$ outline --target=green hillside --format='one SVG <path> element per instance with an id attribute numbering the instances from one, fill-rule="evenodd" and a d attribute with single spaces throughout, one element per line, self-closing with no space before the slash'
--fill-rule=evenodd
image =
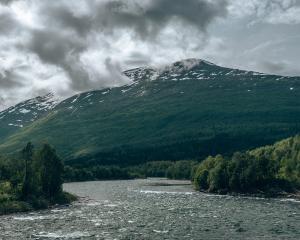
<path id="1" fill-rule="evenodd" d="M 46 141 L 53 145 L 61 156 L 71 163 L 100 164 L 132 164 L 155 160 L 173 160 L 193 158 L 202 158 L 208 155 L 217 153 L 230 154 L 237 150 L 248 149 L 274 142 L 300 132 L 300 77 L 284 77 L 231 69 L 218 66 L 205 61 L 191 59 L 176 63 L 162 69 L 138 68 L 124 73 L 134 81 L 130 85 L 114 88 L 88 92 L 74 96 L 60 103 L 45 116 L 22 128 L 14 134 L 0 140 L 0 151 L 7 152 L 12 152 L 21 147 L 29 140 L 36 144 Z"/>

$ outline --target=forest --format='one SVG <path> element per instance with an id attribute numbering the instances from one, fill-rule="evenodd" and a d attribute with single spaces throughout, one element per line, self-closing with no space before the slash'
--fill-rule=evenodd
<path id="1" fill-rule="evenodd" d="M 32 144 L 28 143 L 15 159 L 4 157 L 0 157 L 0 215 L 14 212 L 25 211 L 36 209 L 43 209 L 55 204 L 66 204 L 76 199 L 76 197 L 70 194 L 63 192 L 62 188 L 64 167 L 61 159 L 57 155 L 55 150 L 49 144 L 44 144 L 40 149 L 36 150 Z"/>
<path id="2" fill-rule="evenodd" d="M 300 135 L 278 142 L 273 145 L 267 146 L 244 152 L 236 152 L 230 157 L 219 155 L 214 157 L 210 156 L 198 165 L 193 180 L 195 187 L 199 190 L 216 193 L 226 193 L 230 192 L 247 193 L 264 193 L 271 196 L 279 195 L 288 192 L 296 192 L 300 187 Z"/>

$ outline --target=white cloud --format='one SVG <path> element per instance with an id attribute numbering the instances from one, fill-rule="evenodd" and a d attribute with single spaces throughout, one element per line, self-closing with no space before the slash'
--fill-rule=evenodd
<path id="1" fill-rule="evenodd" d="M 254 17 L 254 23 L 264 22 L 272 24 L 300 24 L 300 5 L 298 0 L 249 0 L 245 1 L 237 0 L 231 0 L 228 8 L 230 15 L 236 18 Z"/>

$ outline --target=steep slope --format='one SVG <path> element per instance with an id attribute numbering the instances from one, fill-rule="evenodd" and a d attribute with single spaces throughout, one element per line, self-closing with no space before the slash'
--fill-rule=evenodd
<path id="1" fill-rule="evenodd" d="M 175 63 L 162 69 L 140 68 L 127 71 L 123 73 L 132 79 L 132 84 L 121 87 L 83 93 L 72 97 L 60 103 L 46 116 L 19 131 L 0 143 L 0 151 L 13 151 L 21 146 L 27 141 L 31 140 L 35 142 L 47 141 L 54 145 L 62 156 L 69 162 L 91 164 L 95 162 L 106 164 L 134 163 L 152 160 L 166 160 L 203 157 L 209 154 L 222 153 L 229 154 L 236 150 L 246 149 L 270 143 L 300 132 L 300 77 L 286 77 L 262 74 L 255 72 L 224 68 L 202 60 L 190 59 Z"/>
<path id="2" fill-rule="evenodd" d="M 0 136 L 3 140 L 7 136 L 8 136 L 16 132 L 21 128 L 25 127 L 29 125 L 33 122 L 44 116 L 58 104 L 58 99 L 51 93 L 44 96 L 41 96 L 25 101 L 7 109 L 1 112 L 0 113 Z"/>

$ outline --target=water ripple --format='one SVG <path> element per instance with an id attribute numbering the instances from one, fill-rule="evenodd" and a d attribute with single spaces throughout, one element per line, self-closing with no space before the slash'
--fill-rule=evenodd
<path id="1" fill-rule="evenodd" d="M 300 239 L 300 204 L 296 201 L 288 199 L 259 199 L 248 197 L 241 197 L 210 195 L 195 192 L 191 186 L 177 182 L 153 179 L 151 180 L 119 181 L 72 183 L 64 185 L 66 190 L 81 196 L 80 200 L 68 208 L 59 208 L 31 213 L 10 215 L 0 217 L 0 239 L 9 240 L 40 239 L 115 239 L 122 240 L 131 239 L 135 240 L 178 239 L 236 239 L 259 240 Z"/>

